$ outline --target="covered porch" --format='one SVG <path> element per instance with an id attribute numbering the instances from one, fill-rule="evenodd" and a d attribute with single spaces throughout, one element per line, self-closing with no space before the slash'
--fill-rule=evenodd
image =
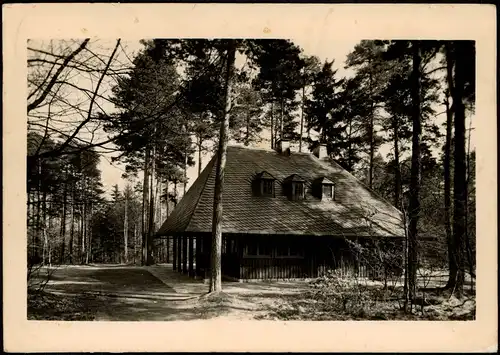
<path id="1" fill-rule="evenodd" d="M 286 280 L 315 278 L 320 276 L 329 270 L 336 269 L 342 274 L 350 274 L 354 273 L 361 277 L 376 278 L 374 268 L 370 266 L 370 260 L 357 255 L 358 251 L 344 238 L 330 236 L 250 234 L 224 233 L 222 237 L 222 258 L 221 262 L 222 274 L 225 279 L 238 281 L 251 280 Z M 161 241 L 157 245 L 157 262 L 172 263 L 173 270 L 190 276 L 197 279 L 209 279 L 210 272 L 211 235 L 207 233 L 188 233 L 171 236 L 163 236 Z M 349 238 L 360 245 L 367 242 L 368 238 Z"/>

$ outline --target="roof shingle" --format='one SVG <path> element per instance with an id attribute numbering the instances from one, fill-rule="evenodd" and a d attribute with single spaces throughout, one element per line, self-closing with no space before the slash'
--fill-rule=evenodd
<path id="1" fill-rule="evenodd" d="M 222 233 L 327 235 L 344 236 L 404 236 L 401 212 L 369 189 L 353 176 L 334 162 L 320 160 L 311 154 L 294 152 L 288 156 L 272 150 L 258 149 L 235 146 L 228 146 L 222 203 L 223 207 Z M 216 162 L 215 155 L 164 223 L 157 234 L 165 235 L 183 232 L 211 232 Z M 275 183 L 276 197 L 256 197 L 252 192 L 252 180 L 263 170 L 276 179 Z M 294 174 L 305 180 L 306 196 L 304 200 L 290 201 L 283 192 L 283 181 Z M 335 201 L 322 201 L 311 194 L 312 184 L 319 178 L 325 178 L 332 181 L 336 186 Z"/>

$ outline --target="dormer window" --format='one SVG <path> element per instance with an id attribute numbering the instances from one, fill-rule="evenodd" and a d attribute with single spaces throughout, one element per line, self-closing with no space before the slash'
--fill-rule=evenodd
<path id="1" fill-rule="evenodd" d="M 275 178 L 270 174 L 264 171 L 256 175 L 254 182 L 254 195 L 258 196 L 271 197 L 275 197 L 275 191 L 274 187 L 275 183 Z"/>
<path id="2" fill-rule="evenodd" d="M 314 183 L 314 188 L 316 197 L 317 197 L 324 201 L 330 201 L 335 199 L 335 185 L 332 181 L 325 177 L 324 177 L 317 179 Z"/>
<path id="3" fill-rule="evenodd" d="M 301 200 L 305 198 L 305 180 L 303 179 L 297 174 L 293 174 L 285 179 L 283 183 L 285 192 L 289 199 L 294 200 Z"/>
<path id="4" fill-rule="evenodd" d="M 334 185 L 332 184 L 323 184 L 322 189 L 322 198 L 325 199 L 333 199 L 334 193 Z"/>
<path id="5" fill-rule="evenodd" d="M 267 196 L 273 196 L 274 194 L 274 180 L 267 179 L 263 179 L 261 183 L 262 185 L 262 195 Z"/>

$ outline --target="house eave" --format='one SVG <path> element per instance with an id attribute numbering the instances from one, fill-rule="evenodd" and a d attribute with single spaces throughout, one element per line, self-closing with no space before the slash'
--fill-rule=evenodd
<path id="1" fill-rule="evenodd" d="M 263 230 L 247 230 L 227 229 L 223 229 L 221 234 L 228 235 L 268 235 L 291 236 L 310 236 L 344 238 L 358 238 L 356 237 L 365 238 L 404 238 L 404 236 L 385 234 L 387 235 L 368 235 L 365 233 L 342 234 L 327 232 L 301 231 L 285 231 Z M 188 231 L 177 231 L 157 233 L 154 238 L 159 238 L 167 236 L 175 236 L 189 234 L 195 235 L 198 234 L 210 234 L 211 231 Z"/>

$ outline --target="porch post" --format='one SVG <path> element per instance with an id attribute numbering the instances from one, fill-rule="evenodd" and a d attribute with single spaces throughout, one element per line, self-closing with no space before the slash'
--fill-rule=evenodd
<path id="1" fill-rule="evenodd" d="M 195 274 L 197 277 L 200 276 L 200 272 L 201 254 L 201 239 L 199 233 L 196 237 L 195 248 L 196 248 L 195 255 Z"/>
<path id="2" fill-rule="evenodd" d="M 193 261 L 194 263 L 194 244 L 193 246 L 194 239 L 192 234 L 190 234 L 189 237 L 189 276 L 194 276 Z"/>
<path id="3" fill-rule="evenodd" d="M 173 270 L 175 271 L 177 268 L 177 236 L 174 235 L 172 238 L 173 240 L 173 248 L 172 252 L 173 260 Z"/>
<path id="4" fill-rule="evenodd" d="M 182 241 L 182 235 L 180 235 L 178 236 L 177 247 L 177 270 L 178 272 L 182 272 L 181 263 L 181 259 Z"/>
<path id="5" fill-rule="evenodd" d="M 171 237 L 167 236 L 166 243 L 166 263 L 169 263 L 170 261 L 170 255 L 169 250 L 170 242 L 169 244 L 170 240 L 170 238 Z"/>
<path id="6" fill-rule="evenodd" d="M 203 244 L 204 266 L 204 279 L 206 283 L 210 279 L 211 267 L 211 234 L 207 234 L 209 235 L 204 235 L 203 240 Z"/>
<path id="7" fill-rule="evenodd" d="M 188 249 L 187 241 L 188 243 L 187 235 L 183 235 L 183 240 L 182 245 L 183 243 L 182 254 L 182 271 L 183 273 L 187 273 L 187 247 Z"/>

